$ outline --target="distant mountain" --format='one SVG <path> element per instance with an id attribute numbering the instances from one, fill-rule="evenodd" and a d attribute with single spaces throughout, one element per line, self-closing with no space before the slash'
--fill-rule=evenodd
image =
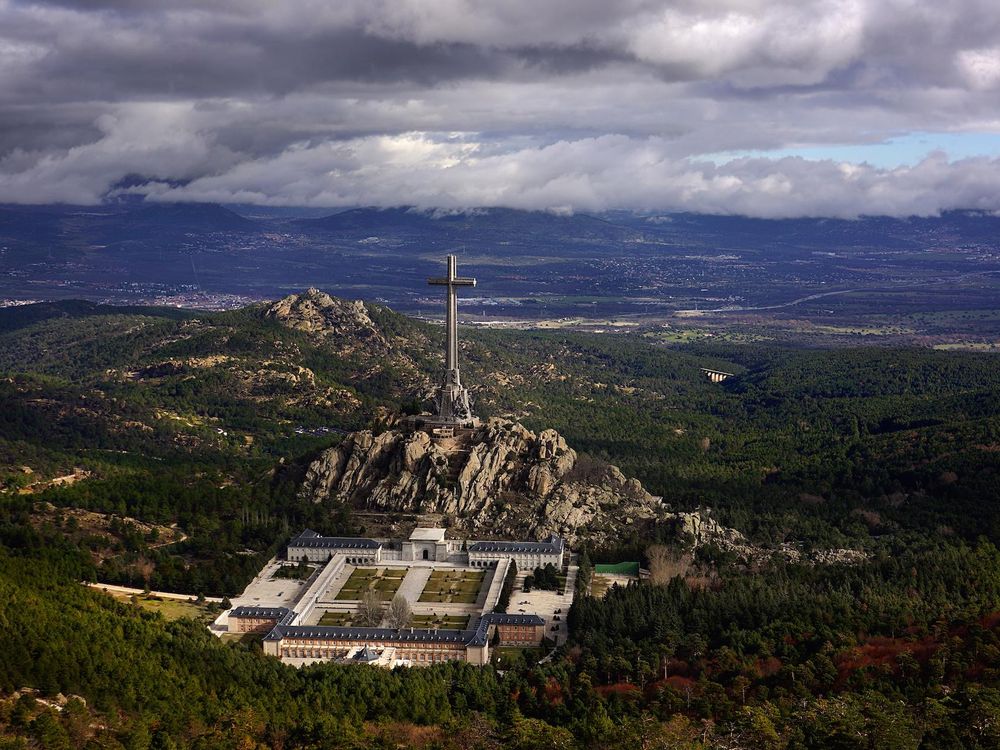
<path id="1" fill-rule="evenodd" d="M 880 311 L 992 309 L 996 305 L 989 275 L 1000 273 L 1000 217 L 981 212 L 950 212 L 939 217 L 775 220 L 689 214 L 648 214 L 620 211 L 594 215 L 484 208 L 456 211 L 413 208 L 354 208 L 311 218 L 284 211 L 253 213 L 253 219 L 222 205 L 133 203 L 129 201 L 103 206 L 0 206 L 0 298 L 36 299 L 74 296 L 131 303 L 195 294 L 224 295 L 253 299 L 284 297 L 293 290 L 319 286 L 346 297 L 364 297 L 390 303 L 401 310 L 437 313 L 425 280 L 439 272 L 445 254 L 458 253 L 462 266 L 479 279 L 482 290 L 468 296 L 478 317 L 594 318 L 671 313 L 691 309 L 760 309 L 822 298 L 822 304 L 795 308 L 801 315 L 870 315 L 872 302 L 845 296 L 863 291 L 874 295 Z"/>
<path id="2" fill-rule="evenodd" d="M 194 317 L 196 313 L 192 311 L 173 308 L 163 308 L 109 305 L 103 305 L 88 301 L 72 299 L 63 300 L 11 307 L 0 309 L 0 334 L 11 332 L 53 320 L 72 321 L 94 316 L 153 315 L 157 317 L 178 320 Z"/>
<path id="3" fill-rule="evenodd" d="M 217 244 L 221 236 L 241 236 L 262 231 L 258 223 L 216 204 L 139 204 L 129 202 L 95 207 L 67 206 L 0 206 L 0 248 L 8 251 L 0 255 L 0 268 L 8 264 L 19 266 L 33 263 L 60 264 L 71 263 L 79 272 L 109 281 L 122 280 L 120 271 L 102 268 L 102 259 L 93 257 L 93 252 L 125 248 L 127 252 L 162 251 L 201 237 Z M 151 281 L 164 276 L 162 270 L 150 272 L 148 277 Z M 141 260 L 131 265 L 143 276 Z"/>
<path id="4" fill-rule="evenodd" d="M 668 214 L 651 214 L 617 211 L 603 215 L 607 221 L 682 241 L 694 237 L 712 241 L 722 247 L 743 248 L 756 246 L 806 248 L 842 247 L 921 248 L 935 241 L 970 242 L 995 242 L 1000 232 L 1000 217 L 990 213 L 977 211 L 950 211 L 936 217 L 917 217 L 899 218 L 879 216 L 863 217 L 855 220 L 826 218 L 766 219 L 746 217 L 684 213 Z"/>
<path id="5" fill-rule="evenodd" d="M 348 235 L 367 234 L 378 235 L 425 235 L 433 238 L 470 239 L 483 237 L 520 242 L 552 241 L 557 238 L 563 243 L 627 242 L 643 234 L 634 227 L 621 225 L 585 214 L 561 214 L 500 208 L 483 208 L 460 211 L 424 210 L 410 207 L 388 209 L 368 208 L 353 209 L 318 219 L 303 219 L 294 223 L 302 229 Z"/>
<path id="6" fill-rule="evenodd" d="M 260 227 L 257 223 L 217 204 L 175 203 L 171 204 L 154 204 L 115 217 L 115 230 L 150 231 L 165 230 L 170 231 L 195 232 L 254 231 Z"/>

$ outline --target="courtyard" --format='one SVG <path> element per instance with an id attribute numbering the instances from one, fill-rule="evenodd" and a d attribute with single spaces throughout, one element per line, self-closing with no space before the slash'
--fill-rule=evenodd
<path id="1" fill-rule="evenodd" d="M 335 601 L 360 601 L 365 593 L 371 590 L 378 592 L 381 599 L 388 601 L 395 595 L 407 573 L 406 569 L 396 568 L 355 568 L 351 573 L 348 579 L 336 594 Z"/>
<path id="2" fill-rule="evenodd" d="M 435 569 L 431 573 L 418 599 L 418 603 L 475 604 L 478 598 L 485 576 L 485 571 L 475 570 L 449 570 Z"/>

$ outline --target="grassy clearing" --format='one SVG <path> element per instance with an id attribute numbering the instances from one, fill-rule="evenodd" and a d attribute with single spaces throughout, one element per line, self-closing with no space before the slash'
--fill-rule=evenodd
<path id="1" fill-rule="evenodd" d="M 499 647 L 492 650 L 494 663 L 500 668 L 509 668 L 521 664 L 533 664 L 544 655 L 544 649 L 539 647 Z"/>
<path id="2" fill-rule="evenodd" d="M 166 619 L 171 621 L 185 618 L 189 618 L 206 624 L 215 619 L 216 612 L 210 610 L 208 606 L 181 600 L 137 596 L 135 600 L 137 605 L 148 611 L 160 613 Z M 128 594 L 108 592 L 116 598 L 125 601 L 132 601 L 132 596 Z"/>

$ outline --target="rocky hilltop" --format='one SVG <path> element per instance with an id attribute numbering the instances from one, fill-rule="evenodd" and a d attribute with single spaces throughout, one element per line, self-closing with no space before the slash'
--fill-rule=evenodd
<path id="1" fill-rule="evenodd" d="M 262 317 L 306 334 L 316 344 L 337 357 L 352 381 L 369 382 L 374 379 L 390 380 L 399 397 L 430 394 L 432 388 L 425 368 L 418 363 L 432 345 L 422 328 L 387 309 L 358 300 L 347 300 L 335 297 L 312 287 L 301 293 L 290 295 L 263 308 Z"/>
<path id="2" fill-rule="evenodd" d="M 627 479 L 618 468 L 586 457 L 581 458 L 555 430 L 545 430 L 537 435 L 516 422 L 492 418 L 469 436 L 433 440 L 427 432 L 393 429 L 377 434 L 367 430 L 351 434 L 339 445 L 324 452 L 308 469 L 302 492 L 316 502 L 337 501 L 348 503 L 354 508 L 380 512 L 432 513 L 447 516 L 455 527 L 469 533 L 484 532 L 509 536 L 542 538 L 553 532 L 562 535 L 572 543 L 585 538 L 601 545 L 628 533 L 634 526 L 668 515 L 661 500 L 649 494 L 636 479 Z"/>
<path id="3" fill-rule="evenodd" d="M 352 301 L 337 299 L 313 287 L 303 293 L 290 295 L 269 306 L 265 311 L 265 318 L 276 320 L 291 328 L 322 336 L 342 344 L 348 353 L 361 348 L 368 354 L 388 352 L 390 346 L 389 341 L 371 318 L 362 300 Z"/>

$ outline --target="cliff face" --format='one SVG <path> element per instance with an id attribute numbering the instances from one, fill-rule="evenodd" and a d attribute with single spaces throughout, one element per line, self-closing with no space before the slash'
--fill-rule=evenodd
<path id="1" fill-rule="evenodd" d="M 580 458 L 558 433 L 548 429 L 536 435 L 517 423 L 492 418 L 469 438 L 434 441 L 427 433 L 390 430 L 375 436 L 370 430 L 351 434 L 338 446 L 326 451 L 309 467 L 302 492 L 317 503 L 335 499 L 368 511 L 436 513 L 450 516 L 455 526 L 467 532 L 542 537 L 555 532 L 573 542 L 585 538 L 601 544 L 622 536 L 632 525 L 668 515 L 661 501 L 646 492 L 636 479 L 627 479 L 616 467 Z"/>

